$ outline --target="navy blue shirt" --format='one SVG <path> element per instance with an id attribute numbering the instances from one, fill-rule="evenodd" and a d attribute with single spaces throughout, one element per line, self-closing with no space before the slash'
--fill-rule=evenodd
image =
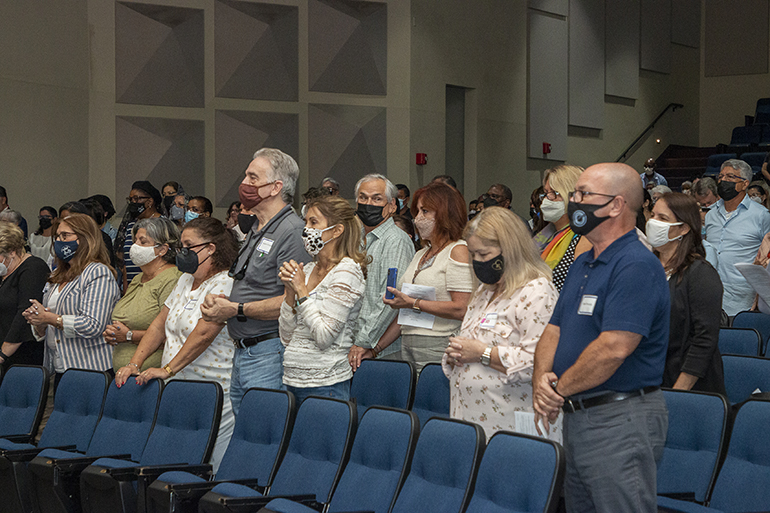
<path id="1" fill-rule="evenodd" d="M 553 363 L 553 372 L 560 376 L 575 363 L 586 347 L 599 336 L 601 332 L 616 330 L 632 332 L 643 336 L 635 350 L 606 382 L 579 395 L 605 391 L 626 392 L 661 384 L 669 335 L 670 296 L 664 270 L 658 258 L 639 241 L 636 231 L 632 230 L 615 241 L 595 259 L 593 251 L 588 251 L 577 258 L 570 269 L 549 323 L 560 327 L 560 337 Z"/>

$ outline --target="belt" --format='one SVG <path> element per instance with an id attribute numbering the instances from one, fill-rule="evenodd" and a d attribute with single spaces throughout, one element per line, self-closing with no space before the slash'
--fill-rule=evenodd
<path id="1" fill-rule="evenodd" d="M 239 339 L 234 339 L 234 343 L 237 348 L 246 348 L 251 347 L 261 342 L 279 337 L 279 331 L 275 330 L 255 337 Z"/>
<path id="2" fill-rule="evenodd" d="M 562 408 L 565 413 L 571 413 L 593 407 L 611 403 L 623 401 L 634 397 L 641 396 L 657 391 L 661 387 L 655 386 L 651 386 L 630 392 L 614 393 L 609 393 L 584 399 L 578 399 L 566 398 Z"/>

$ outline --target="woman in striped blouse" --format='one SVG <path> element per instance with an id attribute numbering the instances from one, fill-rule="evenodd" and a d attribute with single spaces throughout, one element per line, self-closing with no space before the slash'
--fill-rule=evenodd
<path id="1" fill-rule="evenodd" d="M 100 230 L 92 218 L 83 214 L 71 214 L 65 218 L 56 220 L 53 226 L 54 249 L 56 268 L 48 280 L 42 304 L 34 300 L 23 315 L 33 327 L 36 337 L 46 342 L 44 365 L 55 372 L 54 388 L 61 376 L 68 368 L 79 368 L 104 371 L 112 369 L 112 347 L 105 341 L 103 334 L 119 295 L 114 269 L 109 264 L 107 249 L 102 242 Z"/>

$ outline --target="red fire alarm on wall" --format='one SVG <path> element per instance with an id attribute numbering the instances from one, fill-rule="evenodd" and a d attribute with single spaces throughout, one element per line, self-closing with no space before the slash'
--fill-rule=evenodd
<path id="1" fill-rule="evenodd" d="M 427 154 L 425 153 L 417 153 L 416 156 L 416 164 L 419 165 L 423 165 L 427 164 Z"/>
<path id="2" fill-rule="evenodd" d="M 551 153 L 551 144 L 546 142 L 543 142 L 542 148 L 543 146 L 543 154 L 545 154 L 546 155 Z"/>

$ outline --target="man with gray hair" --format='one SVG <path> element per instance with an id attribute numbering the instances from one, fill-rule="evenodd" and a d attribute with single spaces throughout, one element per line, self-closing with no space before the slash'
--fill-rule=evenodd
<path id="1" fill-rule="evenodd" d="M 717 190 L 720 198 L 707 214 L 705 218 L 706 238 L 717 251 L 717 269 L 724 288 L 722 307 L 731 318 L 739 312 L 751 308 L 755 294 L 752 287 L 735 267 L 737 263 L 753 263 L 757 255 L 764 236 L 770 231 L 770 212 L 761 205 L 750 200 L 747 192 L 753 173 L 751 167 L 744 161 L 736 159 L 729 159 L 722 164 L 717 180 Z"/>
<path id="2" fill-rule="evenodd" d="M 338 196 L 340 193 L 340 185 L 338 181 L 330 177 L 327 177 L 322 180 L 321 187 L 327 189 L 330 195 L 334 196 Z"/>
<path id="3" fill-rule="evenodd" d="M 230 396 L 234 412 L 237 416 L 243 395 L 251 387 L 282 388 L 282 366 L 283 348 L 278 331 L 278 318 L 285 287 L 278 277 L 278 270 L 282 263 L 291 260 L 306 263 L 311 259 L 304 247 L 301 235 L 304 224 L 291 207 L 299 171 L 296 161 L 290 156 L 277 149 L 263 148 L 256 152 L 245 172 L 245 177 L 239 187 L 239 195 L 243 210 L 239 217 L 239 227 L 247 236 L 230 274 L 234 281 L 230 297 L 207 295 L 201 309 L 204 319 L 211 322 L 227 323 L 227 329 L 236 346 L 233 362 Z"/>
<path id="4" fill-rule="evenodd" d="M 398 191 L 395 185 L 387 178 L 380 174 L 369 174 L 360 179 L 356 185 L 355 192 L 358 205 L 357 213 L 364 226 L 366 250 L 372 261 L 367 267 L 367 278 L 362 307 L 354 331 L 354 343 L 349 352 L 349 361 L 354 371 L 358 368 L 363 358 L 377 357 L 380 353 L 377 349 L 377 343 L 393 320 L 397 312 L 382 301 L 386 291 L 389 268 L 396 268 L 399 276 L 406 270 L 414 255 L 414 247 L 409 236 L 393 222 L 392 216 L 399 210 L 396 203 Z M 382 356 L 400 353 L 400 339 L 384 350 Z"/>

